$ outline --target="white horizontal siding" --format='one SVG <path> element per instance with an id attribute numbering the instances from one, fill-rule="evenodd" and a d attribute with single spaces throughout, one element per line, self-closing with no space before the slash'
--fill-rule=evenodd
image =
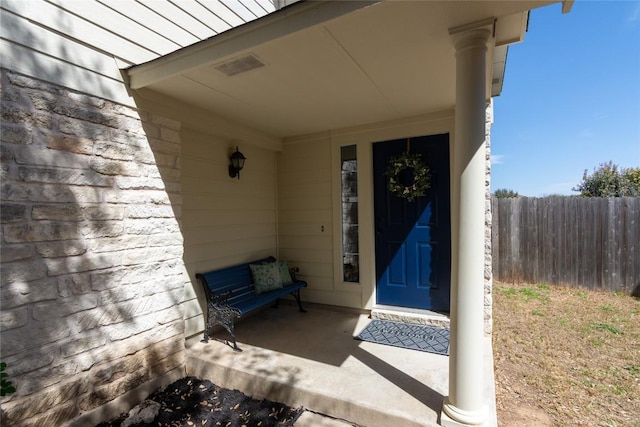
<path id="1" fill-rule="evenodd" d="M 242 1 L 238 0 L 225 0 L 224 3 L 229 9 L 243 20 L 248 21 L 255 19 L 255 15 Z"/>
<path id="2" fill-rule="evenodd" d="M 174 4 L 185 12 L 188 16 L 181 16 L 175 21 L 181 25 L 185 25 L 189 28 L 202 39 L 208 38 L 215 34 L 217 34 L 232 28 L 231 25 L 226 22 L 199 2 L 194 0 L 183 0 Z M 158 13 L 165 13 L 157 8 L 154 10 Z M 153 2 L 150 7 L 154 7 L 157 2 Z M 168 18 L 173 19 L 173 15 L 169 15 Z M 191 21 L 196 21 L 195 23 Z"/>
<path id="3" fill-rule="evenodd" d="M 226 1 L 213 0 L 213 1 L 204 2 L 203 4 L 207 9 L 213 13 L 220 19 L 232 27 L 241 25 L 245 22 L 240 16 L 233 12 L 231 8 L 228 6 Z"/>
<path id="4" fill-rule="evenodd" d="M 359 308 L 361 303 L 361 297 L 358 289 L 354 292 L 350 292 L 331 290 L 320 290 L 305 288 L 303 291 L 303 299 L 313 301 L 321 304 L 341 306 Z"/>
<path id="5" fill-rule="evenodd" d="M 207 134 L 186 128 L 181 131 L 182 199 L 182 229 L 185 249 L 184 262 L 192 282 L 192 288 L 185 293 L 185 325 L 188 336 L 200 332 L 203 326 L 202 301 L 196 301 L 196 295 L 202 298 L 201 284 L 196 281 L 194 274 L 276 254 L 277 243 L 276 168 L 275 151 L 240 144 L 239 148 L 248 159 L 239 180 L 228 176 L 228 157 L 235 148 L 235 143 L 219 135 Z"/>
<path id="6" fill-rule="evenodd" d="M 0 40 L 0 57 L 2 57 L 2 67 L 43 80 L 56 83 L 60 85 L 127 105 L 132 103 L 121 81 L 108 78 L 103 75 L 28 48 L 5 40 Z M 115 59 L 113 69 L 117 70 Z"/>
<path id="7" fill-rule="evenodd" d="M 215 243 L 224 244 L 229 241 L 238 240 L 264 239 L 267 238 L 275 239 L 275 226 L 273 223 L 269 224 L 254 224 L 248 223 L 240 224 L 234 220 L 231 224 L 226 224 L 212 225 L 212 223 L 198 227 L 193 227 L 189 223 L 189 229 L 185 231 L 184 238 L 189 240 L 189 244 L 198 245 L 202 245 L 210 243 Z"/>
<path id="8" fill-rule="evenodd" d="M 333 267 L 331 263 L 319 263 L 291 262 L 290 264 L 299 268 L 300 270 L 305 272 L 305 277 L 313 277 L 314 279 L 309 281 L 308 286 L 310 288 L 314 288 L 321 289 L 323 286 L 319 283 L 332 283 L 333 281 L 326 282 L 324 279 L 320 280 L 316 280 L 316 278 L 328 278 L 332 277 L 333 271 Z M 329 286 L 329 289 L 333 288 L 333 286 Z"/>
<path id="9" fill-rule="evenodd" d="M 324 210 L 331 211 L 332 199 L 328 196 L 320 196 L 319 194 L 311 193 L 307 193 L 297 196 L 285 193 L 279 190 L 280 193 L 284 193 L 279 199 L 279 208 L 283 211 L 287 211 L 303 213 L 302 212 Z"/>
<path id="10" fill-rule="evenodd" d="M 333 214 L 331 209 L 321 211 L 306 209 L 302 209 L 287 211 L 279 210 L 278 217 L 280 227 L 285 227 L 299 225 L 304 225 L 311 229 L 316 230 L 320 225 L 324 225 L 326 230 L 327 226 L 331 227 Z"/>
<path id="11" fill-rule="evenodd" d="M 209 271 L 224 266 L 232 265 L 256 259 L 272 256 L 275 252 L 275 239 L 273 235 L 269 237 L 261 238 L 238 239 L 225 242 L 209 242 L 205 244 L 195 245 L 191 245 L 185 249 L 184 261 L 193 283 L 195 283 L 195 273 L 202 271 Z"/>
<path id="12" fill-rule="evenodd" d="M 332 228 L 329 226 L 321 226 L 320 230 L 318 230 L 317 226 L 312 223 L 297 223 L 289 220 L 280 220 L 279 232 L 281 236 L 313 236 L 317 235 L 318 231 L 322 231 L 328 235 L 332 235 Z M 324 223 L 324 218 L 319 221 Z"/>
<path id="13" fill-rule="evenodd" d="M 313 249 L 309 248 L 293 247 L 294 246 L 286 247 L 280 246 L 279 253 L 280 258 L 287 260 L 296 265 L 303 263 L 311 263 L 332 265 L 333 261 L 331 248 Z M 307 278 L 307 272 L 303 269 L 301 269 L 300 273 L 303 277 Z M 327 280 L 333 281 L 333 277 L 327 277 Z"/>
<path id="14" fill-rule="evenodd" d="M 29 46 L 32 38 L 43 38 L 48 37 L 53 33 L 58 33 L 65 37 L 68 43 L 80 43 L 133 64 L 150 60 L 159 56 L 155 52 L 138 44 L 131 43 L 119 36 L 115 29 L 106 29 L 92 22 L 74 15 L 52 4 L 39 0 L 28 1 L 6 0 L 1 3 L 0 7 L 10 11 L 26 20 L 35 23 L 39 28 L 38 33 L 26 32 L 21 33 L 24 46 Z M 17 31 L 24 31 L 18 27 Z"/>
<path id="15" fill-rule="evenodd" d="M 253 0 L 240 0 L 247 10 L 248 10 L 256 17 L 260 16 L 265 13 L 265 11 L 259 3 Z"/>
<path id="16" fill-rule="evenodd" d="M 36 54 L 50 57 L 84 69 L 88 71 L 92 71 L 110 79 L 121 81 L 121 76 L 113 57 L 91 48 L 83 44 L 71 42 L 62 35 L 51 32 L 45 32 L 31 21 L 12 13 L 3 13 L 2 18 L 2 26 L 0 26 L 0 36 L 5 42 L 4 52 L 14 45 L 20 50 L 13 54 L 3 55 L 3 64 L 5 58 L 12 58 L 19 57 L 21 61 L 28 60 L 30 55 L 28 50 L 32 50 Z"/>
<path id="17" fill-rule="evenodd" d="M 81 19 L 91 22 L 102 28 L 106 29 L 112 32 L 120 38 L 122 42 L 126 42 L 142 46 L 158 55 L 164 55 L 180 48 L 181 46 L 168 38 L 160 35 L 139 24 L 127 16 L 120 14 L 96 1 L 56 0 L 47 0 L 59 7 L 62 11 L 66 12 L 65 16 L 76 16 Z M 115 50 L 116 46 L 110 49 Z"/>
<path id="18" fill-rule="evenodd" d="M 276 215 L 274 209 L 255 210 L 238 212 L 229 210 L 223 211 L 215 211 L 194 207 L 190 214 L 190 226 L 197 227 L 207 226 L 218 223 L 230 225 L 247 224 L 274 224 L 276 221 Z"/>
<path id="19" fill-rule="evenodd" d="M 182 1 L 174 3 L 168 1 L 146 0 L 140 0 L 146 7 L 158 14 L 170 20 L 179 26 L 185 29 L 189 29 L 201 39 L 207 38 L 230 28 L 225 22 L 209 11 L 193 1 Z"/>
<path id="20" fill-rule="evenodd" d="M 326 232 L 317 231 L 314 235 L 308 235 L 304 238 L 300 238 L 300 236 L 294 235 L 281 235 L 279 241 L 281 248 L 311 249 L 312 250 L 324 251 L 331 247 L 332 243 L 332 237 Z"/>
<path id="21" fill-rule="evenodd" d="M 334 242 L 332 200 L 331 157 L 331 145 L 326 138 L 318 141 L 290 144 L 284 144 L 282 152 L 278 154 L 278 225 L 279 257 L 300 268 L 300 277 L 308 282 L 308 287 L 304 292 L 304 300 L 323 303 L 329 301 L 324 294 L 318 292 L 332 293 L 336 288 L 334 284 L 333 249 Z M 331 304 L 359 306 L 344 299 L 331 299 Z"/>
<path id="22" fill-rule="evenodd" d="M 203 38 L 210 37 L 212 29 L 205 27 L 203 31 L 198 31 L 198 28 L 177 25 L 174 21 L 176 19 L 168 19 L 162 15 L 139 2 L 134 0 L 119 0 L 115 1 L 101 0 L 97 0 L 103 5 L 118 12 L 124 16 L 128 16 L 132 20 L 153 32 L 162 34 L 166 37 L 170 37 L 177 45 L 186 46 L 195 43 Z"/>

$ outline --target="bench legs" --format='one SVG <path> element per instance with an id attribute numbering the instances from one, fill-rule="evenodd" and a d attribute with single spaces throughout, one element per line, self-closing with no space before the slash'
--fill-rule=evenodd
<path id="1" fill-rule="evenodd" d="M 230 335 L 233 341 L 233 347 L 234 351 L 241 352 L 242 350 L 237 346 L 234 328 L 234 319 L 241 316 L 241 311 L 235 308 L 230 307 L 226 304 L 214 303 L 209 303 L 207 306 L 207 316 L 203 339 L 200 341 L 207 344 L 209 340 L 209 331 L 215 324 L 222 326 Z M 300 312 L 306 313 L 307 311 L 302 306 L 299 288 L 291 293 L 296 299 Z M 278 303 L 278 298 L 275 301 L 274 307 L 277 307 Z M 225 342 L 229 345 L 229 341 Z"/>
<path id="2" fill-rule="evenodd" d="M 295 298 L 299 307 L 299 311 L 304 313 L 308 312 L 302 307 L 300 293 L 300 289 L 297 290 L 290 293 L 295 297 Z M 277 298 L 271 307 L 274 308 L 278 308 L 279 302 L 279 298 Z"/>
<path id="3" fill-rule="evenodd" d="M 230 335 L 233 341 L 233 350 L 239 352 L 243 351 L 237 346 L 234 330 L 234 318 L 240 317 L 241 313 L 239 310 L 226 306 L 221 306 L 217 304 L 209 304 L 207 307 L 207 319 L 204 332 L 204 336 L 202 342 L 207 343 L 209 339 L 209 331 L 212 326 L 216 324 L 222 326 Z M 230 344 L 227 340 L 226 344 Z"/>
<path id="4" fill-rule="evenodd" d="M 292 294 L 295 298 L 297 302 L 299 307 L 299 311 L 304 313 L 308 312 L 302 307 L 300 293 L 300 289 L 295 290 L 297 291 L 292 292 Z"/>

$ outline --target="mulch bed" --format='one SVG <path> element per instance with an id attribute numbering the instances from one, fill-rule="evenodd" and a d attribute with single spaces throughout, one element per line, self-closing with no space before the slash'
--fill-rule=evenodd
<path id="1" fill-rule="evenodd" d="M 276 427 L 291 426 L 303 412 L 304 408 L 293 408 L 281 403 L 264 400 L 258 400 L 250 397 L 237 390 L 224 389 L 207 380 L 203 380 L 193 377 L 185 377 L 150 395 L 147 399 L 160 404 L 160 410 L 152 421 L 132 424 L 126 421 L 128 414 L 122 414 L 117 418 L 99 424 L 95 427 L 119 427 L 123 424 L 138 427 L 143 426 L 166 427 L 211 427 L 215 426 L 230 427 Z"/>

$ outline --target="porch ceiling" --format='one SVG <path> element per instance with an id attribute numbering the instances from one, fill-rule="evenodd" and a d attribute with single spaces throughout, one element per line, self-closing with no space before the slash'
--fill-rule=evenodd
<path id="1" fill-rule="evenodd" d="M 152 97 L 155 92 L 207 110 L 232 121 L 276 137 L 286 137 L 406 117 L 455 108 L 455 52 L 449 36 L 449 29 L 488 19 L 495 19 L 496 47 L 489 50 L 491 68 L 487 74 L 487 95 L 498 95 L 501 88 L 507 44 L 522 40 L 529 10 L 555 1 L 395 1 L 359 2 L 302 2 L 150 62 L 127 69 L 130 87 L 143 97 Z M 247 72 L 228 76 L 215 68 L 218 64 L 252 54 L 265 65 Z"/>

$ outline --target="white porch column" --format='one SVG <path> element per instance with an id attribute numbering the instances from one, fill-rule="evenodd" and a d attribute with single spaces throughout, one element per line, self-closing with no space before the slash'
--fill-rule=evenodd
<path id="1" fill-rule="evenodd" d="M 452 234 L 456 240 L 454 245 L 450 319 L 451 325 L 449 368 L 449 395 L 444 401 L 441 422 L 442 426 L 470 426 L 483 424 L 489 414 L 483 398 L 484 276 L 485 196 L 485 110 L 487 99 L 486 81 L 487 43 L 492 35 L 493 21 L 488 21 L 476 26 L 450 31 L 456 50 L 456 95 L 455 140 L 453 147 L 453 194 L 459 196 L 453 205 L 458 208 L 457 222 L 452 223 L 458 230 Z"/>

